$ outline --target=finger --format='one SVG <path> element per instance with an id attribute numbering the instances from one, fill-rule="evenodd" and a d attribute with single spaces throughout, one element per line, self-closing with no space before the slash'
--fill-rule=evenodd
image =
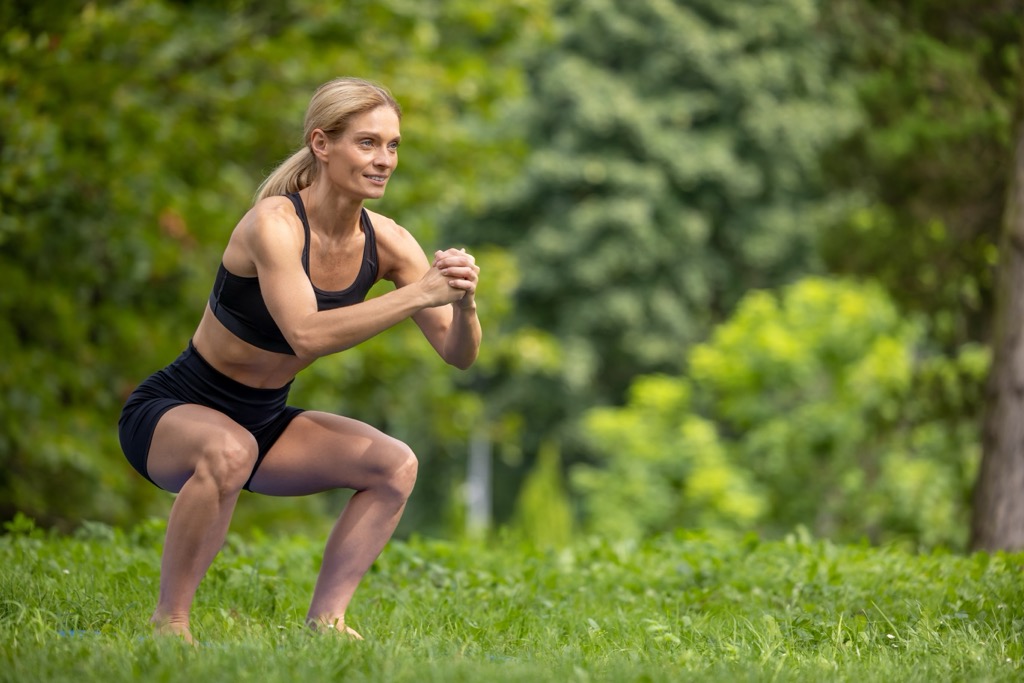
<path id="1" fill-rule="evenodd" d="M 459 249 L 452 248 L 444 251 L 436 251 L 433 265 L 439 268 L 468 265 L 469 266 L 475 266 L 475 258 L 463 248 Z"/>
<path id="2" fill-rule="evenodd" d="M 463 258 L 448 258 L 440 260 L 436 263 L 436 267 L 442 270 L 449 269 L 460 269 L 467 272 L 471 270 L 478 273 L 479 268 L 470 260 Z"/>
<path id="3" fill-rule="evenodd" d="M 440 273 L 445 276 L 450 278 L 474 281 L 478 280 L 478 269 L 470 266 L 463 267 L 449 267 L 440 269 Z"/>
<path id="4" fill-rule="evenodd" d="M 457 253 L 451 250 L 446 251 L 440 251 L 435 254 L 434 263 L 435 266 L 442 267 L 447 264 L 451 264 Z"/>

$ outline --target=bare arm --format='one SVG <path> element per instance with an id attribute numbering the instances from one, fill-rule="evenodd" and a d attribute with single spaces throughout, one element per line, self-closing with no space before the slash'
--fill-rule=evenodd
<path id="1" fill-rule="evenodd" d="M 452 286 L 438 267 L 424 268 L 417 280 L 386 294 L 361 303 L 332 310 L 318 311 L 316 298 L 310 282 L 295 254 L 302 250 L 301 234 L 292 229 L 283 229 L 273 211 L 256 213 L 245 232 L 243 240 L 256 268 L 263 296 L 269 311 L 298 358 L 309 360 L 345 350 L 362 342 L 406 319 L 424 311 L 460 299 L 465 292 Z"/>
<path id="2" fill-rule="evenodd" d="M 471 366 L 477 357 L 481 341 L 482 332 L 476 309 L 475 292 L 478 280 L 479 269 L 472 255 L 462 250 L 449 249 L 435 252 L 432 268 L 437 268 L 449 281 L 449 285 L 463 293 L 461 298 L 447 306 L 423 310 L 413 316 L 423 333 L 446 362 L 461 369 L 466 369 Z"/>

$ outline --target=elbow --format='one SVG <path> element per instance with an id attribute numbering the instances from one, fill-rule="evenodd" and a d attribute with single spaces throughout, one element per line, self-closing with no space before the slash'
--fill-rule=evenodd
<path id="1" fill-rule="evenodd" d="M 438 349 L 441 356 L 447 364 L 464 371 L 470 368 L 478 358 L 480 346 L 480 338 L 478 333 L 470 341 L 461 343 L 445 344 L 444 350 Z"/>
<path id="2" fill-rule="evenodd" d="M 311 331 L 295 331 L 288 336 L 288 342 L 297 358 L 307 363 L 311 363 L 320 358 L 349 349 L 356 345 L 348 340 L 333 340 L 324 334 Z"/>
<path id="3" fill-rule="evenodd" d="M 294 356 L 299 360 L 308 365 L 316 360 L 320 357 L 318 354 L 302 351 L 296 350 Z"/>
<path id="4" fill-rule="evenodd" d="M 316 343 L 316 340 L 312 338 L 308 334 L 294 333 L 288 336 L 288 344 L 292 349 L 295 356 L 300 360 L 308 363 L 313 361 L 320 357 L 323 353 Z"/>
<path id="5" fill-rule="evenodd" d="M 477 357 L 476 353 L 466 357 L 445 358 L 446 363 L 460 370 L 468 370 L 474 363 Z"/>
<path id="6" fill-rule="evenodd" d="M 299 347 L 298 348 L 293 346 L 294 355 L 299 360 L 306 364 L 310 364 L 322 356 L 321 355 L 311 350 L 305 348 Z"/>

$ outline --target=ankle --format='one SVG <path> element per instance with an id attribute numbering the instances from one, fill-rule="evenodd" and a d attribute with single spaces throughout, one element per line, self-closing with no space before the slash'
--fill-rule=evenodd
<path id="1" fill-rule="evenodd" d="M 307 616 L 306 621 L 306 625 L 313 630 L 329 630 L 334 629 L 336 630 L 345 628 L 345 619 L 344 615 L 338 616 L 332 616 L 322 615 L 317 617 Z"/>
<path id="2" fill-rule="evenodd" d="M 307 618 L 306 623 L 309 628 L 316 633 L 325 634 L 335 633 L 355 640 L 363 640 L 363 637 L 356 631 L 345 624 L 344 617 L 329 617 Z"/>
<path id="3" fill-rule="evenodd" d="M 188 644 L 194 644 L 194 640 L 190 630 L 188 619 L 173 618 L 163 619 L 154 615 L 150 621 L 155 635 L 160 636 L 171 636 L 179 638 L 184 642 Z"/>
<path id="4" fill-rule="evenodd" d="M 189 614 L 185 614 L 165 613 L 158 609 L 151 617 L 150 622 L 156 629 L 179 630 L 188 630 L 190 626 Z"/>

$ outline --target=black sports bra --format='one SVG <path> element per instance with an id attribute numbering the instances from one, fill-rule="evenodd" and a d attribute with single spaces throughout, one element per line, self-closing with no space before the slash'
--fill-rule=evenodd
<path id="1" fill-rule="evenodd" d="M 264 350 L 295 355 L 267 308 L 260 289 L 258 277 L 243 277 L 228 272 L 221 262 L 209 300 L 210 308 L 217 319 L 229 330 L 241 339 Z M 364 248 L 361 266 L 355 281 L 343 291 L 325 291 L 313 286 L 317 301 L 318 310 L 329 310 L 362 302 L 377 279 L 378 265 L 374 228 L 364 208 L 361 214 L 361 224 L 364 235 Z M 286 195 L 292 202 L 303 225 L 305 241 L 302 253 L 302 264 L 308 278 L 310 272 L 309 264 L 310 228 L 301 198 L 296 193 Z"/>

